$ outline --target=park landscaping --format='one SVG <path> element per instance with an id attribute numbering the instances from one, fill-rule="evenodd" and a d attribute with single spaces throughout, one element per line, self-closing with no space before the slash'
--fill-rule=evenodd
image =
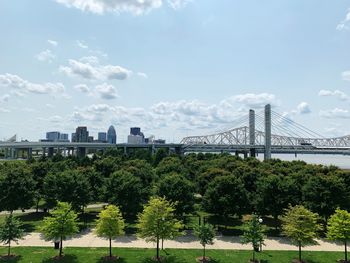
<path id="1" fill-rule="evenodd" d="M 18 257 L 9 259 L 4 258 L 0 259 L 0 263 L 44 263 L 57 262 L 54 258 L 57 253 L 53 248 L 30 247 L 18 247 L 13 249 L 13 253 Z M 103 257 L 108 253 L 108 248 L 65 248 L 65 256 L 58 262 L 63 263 L 103 263 Z M 113 254 L 117 255 L 121 258 L 115 262 L 123 263 L 153 263 L 154 249 L 137 249 L 113 248 Z M 207 255 L 213 259 L 212 263 L 247 263 L 251 255 L 251 251 L 216 250 L 208 250 Z M 160 254 L 165 258 L 164 263 L 195 263 L 197 257 L 201 255 L 202 250 L 193 250 L 167 249 Z M 258 253 L 262 263 L 290 263 L 296 255 L 296 251 L 266 251 Z M 343 254 L 336 252 L 315 252 L 303 251 L 304 260 L 310 263 L 328 263 L 337 262 L 337 260 L 342 258 Z M 0 248 L 0 254 L 6 254 L 6 248 Z"/>

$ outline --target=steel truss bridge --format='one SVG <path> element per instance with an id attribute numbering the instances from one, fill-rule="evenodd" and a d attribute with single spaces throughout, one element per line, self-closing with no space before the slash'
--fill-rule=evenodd
<path id="1" fill-rule="evenodd" d="M 291 154 L 329 154 L 350 155 L 350 135 L 334 138 L 326 138 L 311 130 L 271 110 L 271 105 L 266 105 L 264 111 L 256 113 L 251 109 L 248 116 L 244 116 L 235 122 L 236 127 L 208 135 L 194 136 L 184 137 L 179 144 L 117 144 L 97 143 L 45 142 L 16 142 L 12 139 L 6 142 L 0 142 L 0 149 L 4 152 L 5 158 L 15 159 L 20 157 L 20 153 L 25 157 L 30 158 L 34 152 L 50 157 L 58 153 L 66 155 L 75 155 L 83 157 L 90 151 L 105 150 L 109 148 L 113 148 L 122 149 L 126 155 L 131 149 L 143 149 L 148 150 L 153 153 L 161 148 L 166 149 L 171 153 L 184 154 L 193 152 L 195 153 L 204 152 L 221 153 L 226 152 L 248 155 L 255 157 L 258 153 L 263 153 L 265 159 L 270 159 L 272 153 Z"/>
<path id="2" fill-rule="evenodd" d="M 264 153 L 266 159 L 270 159 L 272 153 L 279 153 L 296 154 L 300 153 L 307 154 L 331 154 L 350 155 L 350 135 L 334 138 L 326 138 L 291 120 L 277 113 L 272 111 L 270 104 L 266 106 L 262 117 L 260 113 L 256 114 L 254 110 L 250 110 L 248 120 L 244 119 L 240 122 L 249 124 L 208 135 L 196 136 L 191 136 L 183 138 L 181 142 L 184 152 L 231 152 L 242 153 L 246 156 L 249 154 L 254 157 L 257 153 Z"/>

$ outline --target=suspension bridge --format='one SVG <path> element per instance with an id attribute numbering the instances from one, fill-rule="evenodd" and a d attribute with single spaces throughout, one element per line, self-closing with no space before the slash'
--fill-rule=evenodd
<path id="1" fill-rule="evenodd" d="M 263 113 L 257 113 L 253 110 L 249 110 L 249 116 L 243 117 L 240 123 L 242 125 L 228 130 L 207 135 L 184 137 L 181 142 L 183 152 L 232 152 L 239 154 L 249 155 L 253 157 L 260 153 L 264 154 L 265 160 L 271 159 L 271 153 L 286 154 L 329 154 L 350 155 L 350 135 L 333 138 L 326 138 L 316 132 L 309 129 L 278 113 L 271 110 L 271 105 L 266 105 Z"/>

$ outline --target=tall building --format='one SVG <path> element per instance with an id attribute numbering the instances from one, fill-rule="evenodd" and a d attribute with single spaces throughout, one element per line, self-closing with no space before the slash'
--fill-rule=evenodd
<path id="1" fill-rule="evenodd" d="M 66 142 L 69 141 L 68 136 L 68 134 L 62 133 L 61 132 L 59 140 L 62 141 Z"/>
<path id="2" fill-rule="evenodd" d="M 88 142 L 89 140 L 89 133 L 87 129 L 87 127 L 83 126 L 79 126 L 81 127 L 77 127 L 75 134 L 75 142 Z"/>
<path id="3" fill-rule="evenodd" d="M 145 143 L 145 140 L 144 135 L 141 131 L 141 128 L 137 127 L 133 127 L 131 128 L 130 129 L 130 135 L 128 135 L 128 143 L 131 144 L 141 144 Z"/>
<path id="4" fill-rule="evenodd" d="M 141 128 L 137 127 L 131 127 L 130 130 L 130 135 L 136 135 L 134 136 L 138 135 L 141 135 Z"/>
<path id="5" fill-rule="evenodd" d="M 72 133 L 71 136 L 71 142 L 76 142 L 76 133 Z"/>
<path id="6" fill-rule="evenodd" d="M 54 132 L 47 132 L 46 135 L 46 140 L 49 141 L 56 142 L 60 140 L 60 132 L 56 131 L 52 131 Z"/>
<path id="7" fill-rule="evenodd" d="M 107 133 L 105 132 L 99 132 L 98 135 L 98 141 L 100 142 L 104 142 L 102 143 L 107 142 Z"/>
<path id="8" fill-rule="evenodd" d="M 107 142 L 111 144 L 116 144 L 117 138 L 116 132 L 114 127 L 115 126 L 111 125 L 108 130 L 107 133 Z"/>

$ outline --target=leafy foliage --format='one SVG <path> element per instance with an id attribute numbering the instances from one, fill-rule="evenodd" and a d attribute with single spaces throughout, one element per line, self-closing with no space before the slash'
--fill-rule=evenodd
<path id="1" fill-rule="evenodd" d="M 16 244 L 20 238 L 21 240 L 24 234 L 22 227 L 22 225 L 19 220 L 15 218 L 11 213 L 10 215 L 6 217 L 4 222 L 0 227 L 0 242 L 6 244 L 4 245 L 8 245 L 8 256 L 10 256 L 11 252 L 11 242 L 16 242 Z"/>

